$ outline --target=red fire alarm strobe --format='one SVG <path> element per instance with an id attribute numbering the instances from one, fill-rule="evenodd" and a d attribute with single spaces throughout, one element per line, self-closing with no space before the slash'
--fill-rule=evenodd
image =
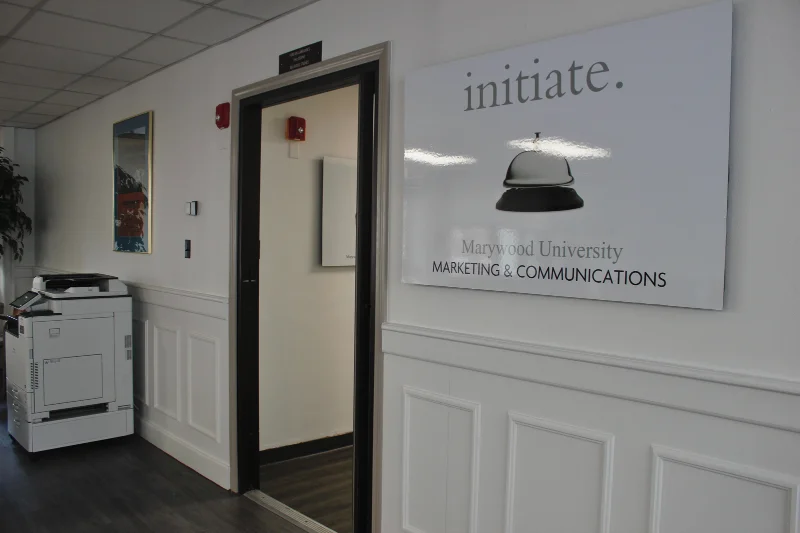
<path id="1" fill-rule="evenodd" d="M 215 121 L 216 125 L 219 129 L 227 129 L 230 125 L 230 103 L 222 103 L 217 106 L 216 109 Z"/>
<path id="2" fill-rule="evenodd" d="M 286 139 L 294 141 L 305 141 L 306 137 L 306 121 L 304 118 L 292 116 L 287 120 L 286 133 Z"/>

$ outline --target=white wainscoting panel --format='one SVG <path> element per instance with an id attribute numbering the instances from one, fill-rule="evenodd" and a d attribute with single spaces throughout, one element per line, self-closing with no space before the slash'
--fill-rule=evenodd
<path id="1" fill-rule="evenodd" d="M 800 471 L 800 386 L 791 381 L 710 369 L 628 361 L 624 356 L 571 351 L 407 326 L 383 326 L 384 370 L 382 476 L 382 533 L 437 533 L 458 531 L 528 533 L 798 533 L 797 487 Z M 471 510 L 467 512 L 465 490 L 471 472 L 478 474 L 469 489 L 474 496 Z M 479 406 L 479 422 L 469 425 L 471 406 Z M 465 456 L 476 449 L 473 466 Z"/>
<path id="2" fill-rule="evenodd" d="M 134 396 L 136 411 L 136 431 L 145 439 L 224 488 L 229 489 L 231 485 L 229 417 L 228 298 L 220 296 L 126 282 L 133 298 L 134 374 Z M 63 270 L 46 267 L 35 267 L 35 274 L 68 273 Z"/>
<path id="3" fill-rule="evenodd" d="M 148 393 L 151 373 L 150 371 L 146 354 L 153 351 L 147 349 L 149 338 L 148 334 L 149 326 L 146 320 L 135 318 L 132 320 L 134 351 L 135 357 L 133 362 L 134 398 L 137 403 L 145 405 L 150 405 L 150 401 Z"/>
<path id="4" fill-rule="evenodd" d="M 798 489 L 800 478 L 678 450 L 653 445 L 653 479 L 651 524 L 650 533 L 681 533 L 689 531 L 701 531 L 705 533 L 728 533 L 732 531 L 750 531 L 762 533 L 798 533 Z M 731 505 L 734 499 L 737 505 Z"/>
<path id="5" fill-rule="evenodd" d="M 589 533 L 610 533 L 614 436 L 606 433 L 511 412 L 509 416 L 509 442 L 506 497 L 506 533 L 526 532 L 535 522 L 560 523 L 563 531 L 579 531 Z"/>
<path id="6" fill-rule="evenodd" d="M 177 329 L 162 325 L 154 325 L 153 329 L 154 339 L 154 381 L 155 387 L 154 408 L 177 421 L 181 419 L 181 411 L 180 392 L 182 383 L 180 377 L 180 360 L 179 362 L 181 332 Z"/>
<path id="7" fill-rule="evenodd" d="M 138 429 L 143 437 L 197 471 L 225 488 L 230 488 L 228 341 L 227 321 L 220 318 L 227 309 L 227 300 L 204 295 L 194 298 L 191 294 L 163 289 L 133 286 L 134 316 L 143 331 L 134 330 L 139 339 L 135 345 L 136 357 L 145 359 L 141 367 L 145 375 L 145 389 L 138 404 L 139 422 Z"/>
<path id="8" fill-rule="evenodd" d="M 480 446 L 480 404 L 412 387 L 404 387 L 403 456 L 403 530 L 408 533 L 476 533 Z"/>
<path id="9" fill-rule="evenodd" d="M 188 423 L 190 427 L 214 439 L 219 443 L 221 434 L 219 410 L 220 405 L 218 376 L 220 372 L 219 340 L 198 333 L 190 332 L 188 336 L 187 359 L 187 380 L 192 386 L 188 388 Z"/>

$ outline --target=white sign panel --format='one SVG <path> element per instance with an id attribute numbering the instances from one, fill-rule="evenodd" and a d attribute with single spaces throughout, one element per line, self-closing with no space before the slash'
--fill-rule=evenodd
<path id="1" fill-rule="evenodd" d="M 406 78 L 403 280 L 408 283 L 713 309 L 722 309 L 725 265 L 732 25 L 732 4 L 727 1 L 424 69 Z"/>
<path id="2" fill-rule="evenodd" d="M 357 160 L 324 156 L 323 161 L 322 214 L 322 266 L 355 266 L 356 240 L 357 182 Z"/>

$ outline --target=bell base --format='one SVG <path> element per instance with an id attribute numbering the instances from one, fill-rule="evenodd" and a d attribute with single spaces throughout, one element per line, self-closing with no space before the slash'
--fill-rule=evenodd
<path id="1" fill-rule="evenodd" d="M 554 186 L 548 187 L 513 188 L 506 190 L 496 204 L 496 209 L 501 211 L 518 212 L 546 212 L 563 211 L 577 209 L 584 206 L 584 202 L 574 189 L 567 187 Z"/>

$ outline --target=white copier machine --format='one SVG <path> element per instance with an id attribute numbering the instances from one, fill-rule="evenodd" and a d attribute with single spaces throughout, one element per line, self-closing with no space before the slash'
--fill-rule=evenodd
<path id="1" fill-rule="evenodd" d="M 6 317 L 5 347 L 7 363 L 8 431 L 29 453 L 82 443 L 133 434 L 132 367 L 132 299 L 126 286 L 115 277 L 98 274 L 64 274 L 36 276 L 31 290 L 11 303 L 14 316 Z"/>

